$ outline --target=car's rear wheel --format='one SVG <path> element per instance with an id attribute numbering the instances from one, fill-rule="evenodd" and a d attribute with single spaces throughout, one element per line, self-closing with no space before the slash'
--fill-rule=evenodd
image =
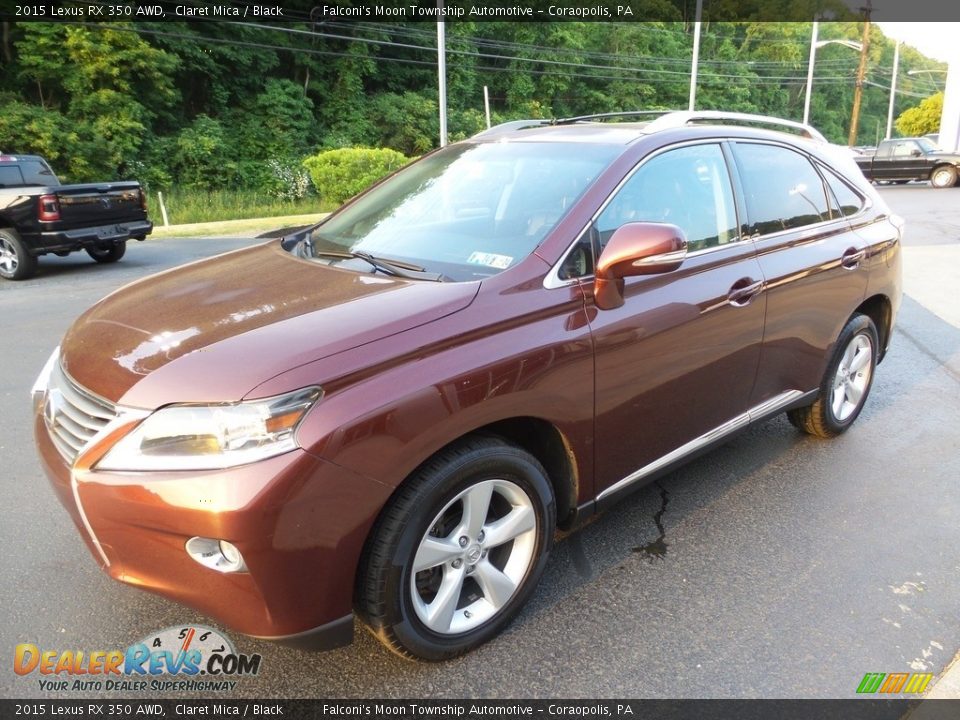
<path id="1" fill-rule="evenodd" d="M 123 241 L 87 248 L 86 251 L 90 257 L 99 263 L 112 263 L 118 261 L 124 256 L 126 247 L 126 242 Z"/>
<path id="2" fill-rule="evenodd" d="M 6 228 L 0 228 L 0 277 L 10 280 L 21 280 L 29 278 L 35 273 L 37 265 L 37 258 L 30 254 L 16 231 Z"/>
<path id="3" fill-rule="evenodd" d="M 788 416 L 792 424 L 808 434 L 826 438 L 833 437 L 847 430 L 860 414 L 870 391 L 878 355 L 878 333 L 872 320 L 867 315 L 857 314 L 846 325 L 840 334 L 834 352 L 828 365 L 815 402 L 809 406 L 789 411 Z"/>
<path id="4" fill-rule="evenodd" d="M 946 188 L 953 187 L 956 183 L 958 175 L 955 167 L 948 165 L 942 165 L 933 169 L 930 177 L 931 185 L 937 188 Z"/>
<path id="5" fill-rule="evenodd" d="M 367 545 L 358 575 L 357 602 L 359 614 L 382 642 L 400 655 L 434 661 L 455 657 L 490 639 L 501 630 L 527 599 L 541 574 L 552 543 L 556 513 L 551 487 L 543 467 L 532 455 L 498 438 L 476 437 L 444 450 L 412 476 L 382 515 Z"/>

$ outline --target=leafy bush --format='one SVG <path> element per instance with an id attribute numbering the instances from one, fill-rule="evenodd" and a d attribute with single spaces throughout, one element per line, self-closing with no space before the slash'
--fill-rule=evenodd
<path id="1" fill-rule="evenodd" d="M 408 162 L 408 158 L 401 153 L 388 149 L 354 148 L 345 148 L 322 152 L 305 160 L 304 165 L 309 172 L 314 185 L 319 195 L 326 201 L 341 203 L 362 191 L 383 177 L 400 168 Z"/>
<path id="2" fill-rule="evenodd" d="M 231 185 L 234 181 L 237 168 L 229 159 L 231 153 L 226 135 L 220 122 L 205 115 L 199 115 L 190 126 L 183 129 L 176 137 L 173 148 L 172 159 L 172 167 L 176 183 L 194 189 L 217 189 Z"/>
<path id="3" fill-rule="evenodd" d="M 311 187 L 311 182 L 308 173 L 293 163 L 283 161 L 276 159 L 271 159 L 266 163 L 271 173 L 271 182 L 268 191 L 270 195 L 280 200 L 293 201 L 300 200 L 307 196 Z"/>

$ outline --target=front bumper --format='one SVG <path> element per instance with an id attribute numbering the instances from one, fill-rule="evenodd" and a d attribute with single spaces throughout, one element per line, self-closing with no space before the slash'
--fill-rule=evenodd
<path id="1" fill-rule="evenodd" d="M 330 648 L 349 643 L 352 637 L 352 604 L 355 572 L 363 545 L 377 514 L 389 496 L 388 487 L 300 450 L 241 467 L 215 471 L 154 473 L 114 473 L 69 466 L 50 438 L 40 405 L 35 413 L 35 435 L 42 465 L 54 489 L 100 566 L 114 579 L 154 592 L 201 611 L 237 631 L 301 647 Z M 223 573 L 195 562 L 185 551 L 185 542 L 195 536 L 227 540 L 241 550 L 248 572 Z"/>
<path id="2" fill-rule="evenodd" d="M 152 232 L 153 222 L 146 220 L 123 222 L 100 226 L 40 232 L 33 245 L 39 253 L 73 250 L 105 244 L 125 241 L 134 238 L 143 238 Z"/>

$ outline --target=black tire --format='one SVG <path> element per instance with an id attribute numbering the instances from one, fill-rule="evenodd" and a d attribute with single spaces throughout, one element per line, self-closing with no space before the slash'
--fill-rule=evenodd
<path id="1" fill-rule="evenodd" d="M 869 395 L 877 362 L 879 342 L 876 326 L 867 315 L 857 314 L 850 319 L 841 332 L 823 378 L 815 402 L 809 406 L 788 411 L 788 418 L 793 425 L 805 433 L 824 438 L 834 437 L 846 431 L 858 417 Z M 851 373 L 846 373 L 860 361 L 856 359 L 861 357 L 865 365 L 858 367 Z M 855 400 L 851 393 L 859 388 L 859 396 Z M 853 351 L 848 360 L 847 351 Z"/>
<path id="2" fill-rule="evenodd" d="M 0 277 L 13 281 L 26 279 L 34 275 L 37 267 L 37 258 L 30 254 L 16 231 L 8 228 L 0 228 Z"/>
<path id="3" fill-rule="evenodd" d="M 930 178 L 931 185 L 936 188 L 949 188 L 956 185 L 958 176 L 957 170 L 954 166 L 948 165 L 942 165 L 934 168 L 931 173 Z"/>
<path id="4" fill-rule="evenodd" d="M 87 254 L 93 259 L 99 263 L 111 263 L 116 262 L 124 256 L 126 248 L 126 241 L 120 241 L 104 246 L 91 247 L 86 249 Z"/>
<path id="5" fill-rule="evenodd" d="M 541 575 L 553 542 L 556 513 L 552 490 L 544 468 L 532 455 L 498 438 L 477 436 L 462 441 L 437 454 L 408 479 L 382 513 L 371 534 L 361 560 L 357 578 L 356 601 L 358 615 L 387 647 L 403 657 L 439 661 L 459 656 L 493 637 L 507 624 L 530 595 Z M 495 546 L 484 531 L 494 534 L 492 522 L 519 511 L 528 523 L 531 510 L 536 525 Z M 481 532 L 464 544 L 469 523 L 466 498 L 481 495 L 488 486 L 491 490 Z M 443 545 L 445 552 L 461 552 L 414 574 L 414 562 L 430 536 Z M 502 594 L 503 602 L 498 608 L 496 594 L 484 589 L 492 567 L 504 577 L 514 574 L 512 594 Z M 447 627 L 443 632 L 426 624 L 434 601 L 449 609 L 449 620 L 434 620 L 432 624 Z M 452 604 L 440 602 L 441 581 L 450 583 Z M 510 492 L 516 506 L 504 493 Z"/>

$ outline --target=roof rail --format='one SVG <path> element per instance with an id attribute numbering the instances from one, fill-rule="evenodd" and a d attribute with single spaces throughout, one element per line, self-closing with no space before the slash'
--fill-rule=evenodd
<path id="1" fill-rule="evenodd" d="M 471 139 L 480 139 L 492 137 L 503 133 L 551 124 L 554 121 L 542 119 L 524 119 L 505 122 L 494 126 L 480 132 L 472 136 Z"/>
<path id="2" fill-rule="evenodd" d="M 728 124 L 745 123 L 769 126 L 782 129 L 786 128 L 797 131 L 804 137 L 821 142 L 827 142 L 826 138 L 812 126 L 798 122 L 770 116 L 734 112 L 712 111 L 675 111 L 664 115 L 652 121 L 643 129 L 647 132 L 655 132 L 661 130 L 680 127 L 704 121 L 711 121 L 717 124 L 723 124 L 728 120 Z"/>
<path id="3" fill-rule="evenodd" d="M 667 110 L 655 110 L 633 111 L 612 112 L 571 117 L 554 120 L 552 124 L 570 124 L 583 121 L 621 117 L 647 117 L 655 115 L 662 115 L 674 112 L 673 110 L 665 109 Z"/>

